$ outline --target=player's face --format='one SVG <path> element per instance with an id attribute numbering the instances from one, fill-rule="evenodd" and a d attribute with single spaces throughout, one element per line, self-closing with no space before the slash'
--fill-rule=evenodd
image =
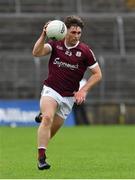
<path id="1" fill-rule="evenodd" d="M 82 31 L 80 27 L 78 26 L 72 26 L 68 29 L 67 33 L 66 38 L 67 45 L 68 44 L 72 46 L 76 45 L 76 44 L 79 40 L 81 36 Z"/>

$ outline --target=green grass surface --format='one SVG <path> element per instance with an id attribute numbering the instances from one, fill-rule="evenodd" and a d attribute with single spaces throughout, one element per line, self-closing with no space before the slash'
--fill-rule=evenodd
<path id="1" fill-rule="evenodd" d="M 36 159 L 37 158 L 36 141 L 37 128 L 20 128 L 0 127 L 0 178 L 14 179 L 18 178 L 43 179 L 64 179 L 71 178 L 69 179 L 79 178 L 83 179 L 87 178 L 91 179 L 95 178 L 100 179 L 104 178 L 105 179 L 113 178 L 116 179 L 121 178 L 126 179 L 135 178 L 135 126 L 91 126 L 87 127 L 63 127 L 55 137 L 50 141 L 47 153 L 48 161 L 52 166 L 50 170 L 39 171 L 37 168 L 37 164 Z"/>

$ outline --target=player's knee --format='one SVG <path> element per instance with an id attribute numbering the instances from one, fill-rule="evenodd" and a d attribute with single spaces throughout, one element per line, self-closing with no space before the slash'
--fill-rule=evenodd
<path id="1" fill-rule="evenodd" d="M 50 127 L 52 122 L 52 120 L 51 116 L 47 115 L 43 115 L 42 118 L 42 124 L 46 127 Z"/>

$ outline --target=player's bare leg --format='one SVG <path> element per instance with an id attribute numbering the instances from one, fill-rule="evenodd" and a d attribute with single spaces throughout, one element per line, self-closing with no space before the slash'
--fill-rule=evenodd
<path id="1" fill-rule="evenodd" d="M 64 122 L 64 119 L 60 117 L 60 116 L 56 114 L 53 120 L 51 128 L 51 138 L 56 134 L 59 129 L 60 129 Z"/>
<path id="2" fill-rule="evenodd" d="M 53 119 L 52 125 L 51 128 L 51 138 L 52 138 L 63 124 L 64 123 L 64 119 L 60 117 L 60 116 L 56 114 Z M 42 119 L 42 113 L 40 112 L 35 118 L 35 120 L 37 123 L 41 123 Z"/>
<path id="3" fill-rule="evenodd" d="M 38 168 L 42 170 L 42 169 L 46 169 L 50 168 L 50 165 L 47 164 L 45 160 L 46 158 L 45 152 L 48 145 L 49 141 L 51 137 L 51 128 L 53 120 L 53 118 L 57 108 L 57 102 L 53 99 L 50 97 L 42 96 L 41 99 L 40 103 L 42 115 L 42 120 L 38 129 L 38 148 L 39 158 L 38 156 L 39 161 Z"/>

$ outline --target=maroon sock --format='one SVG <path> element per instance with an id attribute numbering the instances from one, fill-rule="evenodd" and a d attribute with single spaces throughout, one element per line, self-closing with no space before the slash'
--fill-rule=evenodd
<path id="1" fill-rule="evenodd" d="M 38 151 L 38 157 L 40 158 L 45 156 L 46 157 L 45 153 L 46 149 L 42 148 L 39 148 Z"/>

